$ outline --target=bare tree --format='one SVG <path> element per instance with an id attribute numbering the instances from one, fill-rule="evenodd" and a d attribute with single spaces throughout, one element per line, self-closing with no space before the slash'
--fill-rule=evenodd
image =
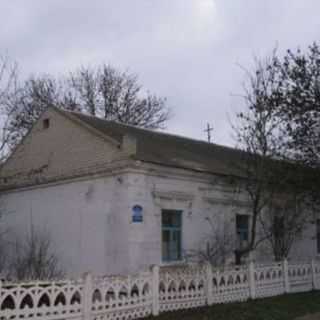
<path id="1" fill-rule="evenodd" d="M 169 118 L 169 112 L 165 105 L 165 99 L 159 98 L 154 95 L 148 94 L 143 94 L 141 85 L 138 82 L 137 75 L 124 72 L 120 72 L 112 67 L 104 65 L 101 70 L 99 77 L 99 88 L 102 104 L 105 119 L 115 120 L 124 123 L 147 128 L 153 129 L 161 127 Z"/>
<path id="2" fill-rule="evenodd" d="M 312 211 L 307 201 L 308 197 L 305 190 L 295 190 L 293 186 L 288 186 L 288 188 L 279 192 L 273 200 L 271 206 L 264 213 L 260 220 L 263 232 L 264 235 L 272 250 L 275 261 L 280 261 L 288 257 L 291 250 L 294 244 L 299 238 L 310 221 L 312 217 Z"/>
<path id="3" fill-rule="evenodd" d="M 77 95 L 77 100 L 81 101 L 80 103 L 83 107 L 84 111 L 95 117 L 101 108 L 102 101 L 100 95 L 100 69 L 95 69 L 88 67 L 81 67 L 76 71 L 70 74 L 68 81 L 70 86 L 74 89 Z"/>
<path id="4" fill-rule="evenodd" d="M 207 218 L 211 231 L 201 242 L 200 247 L 197 249 L 189 250 L 186 254 L 186 258 L 190 261 L 194 261 L 198 263 L 208 263 L 216 267 L 222 266 L 226 264 L 228 258 L 232 255 L 234 248 L 234 240 L 233 233 L 229 229 L 229 225 L 226 223 L 223 224 L 219 223 L 217 224 L 213 223 L 211 219 Z"/>
<path id="5" fill-rule="evenodd" d="M 246 112 L 241 112 L 237 115 L 238 123 L 234 128 L 240 149 L 244 151 L 242 155 L 241 171 L 243 175 L 242 188 L 249 200 L 251 209 L 250 234 L 249 240 L 245 247 L 235 249 L 236 263 L 239 264 L 242 257 L 254 249 L 260 241 L 256 239 L 258 221 L 265 207 L 269 206 L 275 190 L 269 186 L 273 185 L 274 174 L 272 166 L 275 162 L 271 160 L 276 156 L 278 149 L 278 137 L 274 135 L 277 128 L 277 123 L 274 123 L 273 110 L 269 103 L 268 97 L 265 93 L 273 90 L 274 82 L 274 69 L 265 69 L 269 63 L 256 60 L 256 70 L 252 73 L 246 70 L 247 80 L 244 86 L 244 93 L 243 97 L 247 107 Z M 235 164 L 238 168 L 240 164 Z"/>
<path id="6" fill-rule="evenodd" d="M 296 50 L 287 50 L 286 54 L 278 61 L 278 73 L 281 80 L 281 91 L 279 95 L 282 99 L 277 106 L 278 115 L 286 125 L 286 132 L 290 140 L 289 146 L 292 150 L 295 160 L 314 168 L 319 168 L 320 162 L 320 147 L 319 143 L 320 133 L 319 125 L 320 121 L 320 45 L 315 42 L 305 50 L 298 49 Z M 319 185 L 316 180 L 312 182 L 317 183 L 317 191 Z"/>
<path id="7" fill-rule="evenodd" d="M 17 63 L 11 61 L 7 55 L 0 55 L 0 114 L 2 125 L 1 124 L 0 141 L 0 163 L 4 161 L 8 152 L 8 144 L 10 140 L 10 134 L 9 127 L 10 119 L 12 112 L 5 107 L 6 103 L 8 97 L 12 95 L 16 92 L 18 77 L 18 68 Z"/>
<path id="8" fill-rule="evenodd" d="M 291 160 L 290 148 L 288 148 L 288 139 L 283 121 L 277 116 L 277 105 L 282 102 L 281 89 L 281 81 L 278 71 L 279 61 L 274 50 L 272 57 L 263 61 L 256 59 L 256 67 L 253 73 L 246 71 L 247 79 L 244 89 L 245 93 L 243 97 L 247 106 L 246 111 L 238 113 L 238 123 L 234 128 L 239 146 L 242 151 L 242 162 L 235 164 L 240 170 L 243 176 L 241 187 L 250 202 L 250 235 L 247 245 L 235 250 L 236 263 L 241 263 L 242 257 L 252 251 L 263 241 L 269 239 L 273 246 L 278 245 L 277 232 L 276 228 L 268 228 L 267 232 L 261 234 L 257 232 L 259 225 L 263 220 L 279 195 L 285 190 L 289 190 L 288 186 L 295 184 L 298 190 L 302 189 L 303 180 L 295 177 L 303 175 L 303 168 L 293 164 Z M 290 224 L 297 223 L 300 218 L 304 221 L 301 216 L 304 211 L 296 211 L 296 215 L 291 216 L 292 220 Z M 290 237 L 296 236 L 297 232 L 291 232 Z M 289 223 L 289 209 L 286 218 Z M 290 250 L 291 246 L 287 243 L 286 248 Z"/>
<path id="9" fill-rule="evenodd" d="M 76 101 L 71 91 L 66 89 L 63 82 L 55 79 L 48 75 L 45 75 L 37 78 L 32 77 L 26 80 L 21 84 L 18 85 L 17 89 L 8 94 L 4 100 L 4 110 L 8 120 L 7 130 L 9 138 L 8 144 L 10 148 L 14 147 L 21 139 L 31 127 L 41 114 L 44 111 L 51 106 L 74 111 L 81 111 L 77 106 Z"/>
<path id="10" fill-rule="evenodd" d="M 58 279 L 63 277 L 64 273 L 57 255 L 52 248 L 53 244 L 49 234 L 46 232 L 34 230 L 33 225 L 29 234 L 25 238 L 16 240 L 14 247 L 14 251 L 12 255 L 12 259 L 10 264 L 9 277 L 18 280 L 41 280 Z"/>
<path id="11" fill-rule="evenodd" d="M 113 120 L 127 124 L 154 129 L 162 127 L 171 115 L 166 105 L 166 100 L 144 91 L 139 83 L 136 75 L 125 72 L 121 72 L 107 64 L 97 68 L 83 67 L 61 78 L 56 79 L 49 75 L 38 77 L 32 77 L 20 84 L 19 89 L 6 97 L 5 104 L 5 109 L 9 119 L 8 128 L 10 135 L 10 145 L 11 147 L 17 144 L 44 110 L 51 106 L 85 113 L 109 120 Z"/>
<path id="12" fill-rule="evenodd" d="M 17 82 L 18 71 L 18 67 L 16 63 L 10 60 L 7 55 L 0 55 L 0 117 L 1 121 L 0 140 L 0 164 L 4 161 L 8 152 L 7 144 L 8 144 L 10 137 L 8 130 L 8 126 L 9 118 L 10 114 L 7 114 L 4 107 L 4 103 L 9 95 L 15 90 Z M 0 207 L 0 277 L 5 270 L 7 262 L 7 244 L 5 241 L 5 236 L 7 232 L 7 228 L 3 224 L 3 217 L 6 212 L 5 211 L 1 202 Z"/>

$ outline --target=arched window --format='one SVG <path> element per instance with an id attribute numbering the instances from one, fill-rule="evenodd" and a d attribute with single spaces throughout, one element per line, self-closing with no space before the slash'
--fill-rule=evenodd
<path id="1" fill-rule="evenodd" d="M 134 223 L 138 223 L 143 222 L 143 210 L 142 206 L 138 205 L 134 205 L 132 209 L 132 222 Z"/>

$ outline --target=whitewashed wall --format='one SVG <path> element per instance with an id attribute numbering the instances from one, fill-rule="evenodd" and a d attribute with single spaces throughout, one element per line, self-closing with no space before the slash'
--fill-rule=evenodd
<path id="1" fill-rule="evenodd" d="M 125 211 L 125 204 L 123 200 L 127 193 L 121 187 L 116 177 L 109 177 L 88 181 L 77 182 L 10 193 L 3 196 L 1 201 L 5 212 L 3 225 L 10 230 L 9 234 L 23 235 L 30 231 L 31 224 L 34 224 L 35 230 L 48 231 L 53 240 L 56 251 L 68 273 L 78 275 L 85 271 L 89 270 L 98 274 L 104 274 L 122 271 L 127 271 L 128 251 L 126 230 L 122 230 L 126 225 L 122 219 L 122 215 L 118 213 Z M 120 265 L 124 270 L 119 270 Z"/>
<path id="2" fill-rule="evenodd" d="M 182 224 L 182 246 L 184 253 L 199 248 L 213 231 L 208 222 L 208 218 L 219 228 L 226 228 L 226 232 L 231 232 L 234 237 L 236 232 L 235 219 L 236 214 L 250 214 L 247 202 L 243 195 L 235 194 L 221 184 L 218 180 L 208 182 L 200 181 L 195 174 L 193 177 L 157 174 L 153 172 L 148 174 L 138 173 L 128 175 L 127 183 L 129 203 L 142 205 L 144 212 L 144 222 L 136 224 L 132 223 L 129 230 L 130 271 L 135 272 L 151 264 L 161 264 L 161 209 L 175 209 L 183 211 Z M 316 227 L 314 223 L 310 223 L 303 232 L 293 247 L 289 258 L 297 260 L 310 259 L 317 256 L 316 239 Z M 264 243 L 251 255 L 255 260 L 267 262 L 273 259 L 271 250 L 268 243 Z M 229 258 L 234 261 L 233 255 Z"/>
<path id="3" fill-rule="evenodd" d="M 150 172 L 137 171 L 106 177 L 51 186 L 4 194 L 2 204 L 6 213 L 4 224 L 17 234 L 22 235 L 30 230 L 31 223 L 41 230 L 48 230 L 53 239 L 56 250 L 69 275 L 79 275 L 89 270 L 98 275 L 138 272 L 153 264 L 161 264 L 161 209 L 177 209 L 183 211 L 183 221 L 182 246 L 185 253 L 199 247 L 212 230 L 207 219 L 211 219 L 216 224 L 222 226 L 225 222 L 231 232 L 235 232 L 235 213 L 247 213 L 245 200 L 238 197 L 238 201 L 232 207 L 228 200 L 237 198 L 212 181 L 207 183 L 194 177 Z M 300 242 L 292 252 L 295 259 L 310 258 L 316 256 L 315 225 L 310 225 L 304 236 L 305 240 Z M 131 210 L 136 203 L 143 207 L 143 223 L 132 223 Z M 255 255 L 258 260 L 271 260 L 267 250 L 263 249 Z"/>

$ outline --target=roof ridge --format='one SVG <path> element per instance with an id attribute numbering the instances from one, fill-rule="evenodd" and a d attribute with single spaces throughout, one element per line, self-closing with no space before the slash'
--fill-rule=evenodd
<path id="1" fill-rule="evenodd" d="M 131 128 L 135 130 L 142 132 L 140 133 L 147 132 L 157 135 L 167 137 L 177 138 L 182 140 L 186 140 L 195 143 L 203 144 L 204 146 L 221 148 L 230 150 L 231 151 L 240 151 L 242 150 L 235 147 L 214 143 L 211 143 L 198 139 L 188 137 L 181 135 L 168 132 L 158 131 L 154 129 L 140 127 L 138 126 L 127 124 L 117 121 L 113 120 L 109 120 L 95 116 L 90 114 L 86 114 L 78 111 L 65 110 L 59 109 L 59 111 L 81 116 L 81 117 L 85 117 L 100 121 L 102 122 L 114 124 L 120 127 L 126 128 Z"/>

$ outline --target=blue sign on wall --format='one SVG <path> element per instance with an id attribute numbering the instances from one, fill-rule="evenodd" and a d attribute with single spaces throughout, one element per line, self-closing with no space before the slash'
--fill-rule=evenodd
<path id="1" fill-rule="evenodd" d="M 137 223 L 143 222 L 143 210 L 142 206 L 138 205 L 134 205 L 132 208 L 132 222 Z"/>

